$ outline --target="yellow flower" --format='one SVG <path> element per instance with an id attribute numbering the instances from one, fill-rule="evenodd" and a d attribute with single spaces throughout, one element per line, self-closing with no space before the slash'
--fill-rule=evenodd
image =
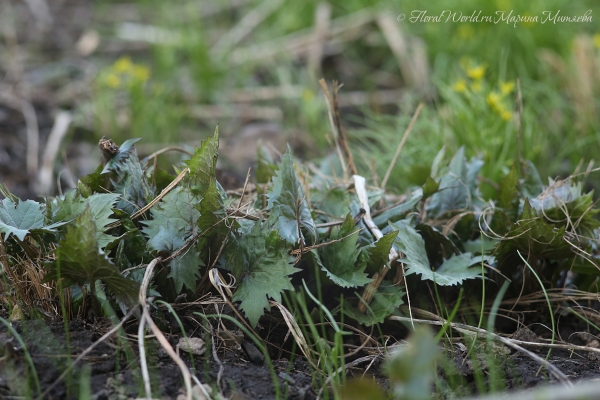
<path id="1" fill-rule="evenodd" d="M 482 83 L 479 81 L 477 81 L 471 84 L 471 90 L 476 93 L 481 91 L 482 89 Z"/>
<path id="2" fill-rule="evenodd" d="M 315 96 L 312 90 L 311 90 L 307 88 L 302 92 L 302 100 L 307 103 L 313 100 Z"/>
<path id="3" fill-rule="evenodd" d="M 512 117 L 512 112 L 507 110 L 506 110 L 501 113 L 501 115 L 502 119 L 506 121 L 510 120 Z"/>
<path id="4" fill-rule="evenodd" d="M 483 64 L 478 66 L 467 69 L 467 74 L 471 79 L 476 80 L 480 80 L 484 77 L 486 68 Z"/>
<path id="5" fill-rule="evenodd" d="M 515 85 L 514 82 L 507 81 L 500 84 L 500 91 L 503 96 L 510 94 L 514 89 Z"/>
<path id="6" fill-rule="evenodd" d="M 593 37 L 593 42 L 596 48 L 600 48 L 600 33 L 596 33 Z"/>
<path id="7" fill-rule="evenodd" d="M 145 82 L 149 79 L 150 75 L 150 73 L 149 69 L 145 66 L 141 65 L 134 65 L 132 71 L 132 75 L 134 79 L 141 82 Z"/>
<path id="8" fill-rule="evenodd" d="M 121 79 L 118 75 L 113 73 L 110 73 L 106 75 L 105 79 L 104 79 L 107 86 L 111 88 L 115 88 L 119 87 L 121 83 Z"/>
<path id="9" fill-rule="evenodd" d="M 116 72 L 121 73 L 129 72 L 133 67 L 133 64 L 129 56 L 124 56 L 119 58 L 119 59 L 115 61 L 112 67 Z"/>
<path id="10" fill-rule="evenodd" d="M 486 98 L 486 100 L 488 104 L 494 111 L 498 111 L 502 106 L 500 102 L 501 98 L 501 96 L 496 92 L 490 92 Z"/>
<path id="11" fill-rule="evenodd" d="M 467 85 L 465 81 L 461 79 L 457 81 L 456 81 L 452 87 L 453 90 L 458 93 L 464 93 L 467 89 Z"/>

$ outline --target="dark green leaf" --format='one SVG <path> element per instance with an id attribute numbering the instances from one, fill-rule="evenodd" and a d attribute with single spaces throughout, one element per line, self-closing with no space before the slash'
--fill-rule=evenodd
<path id="1" fill-rule="evenodd" d="M 171 253 L 180 248 L 186 243 L 181 237 L 181 232 L 173 226 L 173 225 L 170 221 L 166 221 L 165 226 L 159 226 L 159 232 L 150 238 L 148 242 L 148 246 L 153 250 L 158 251 L 162 251 L 166 252 Z"/>
<path id="2" fill-rule="evenodd" d="M 416 273 L 421 275 L 421 279 L 434 280 L 436 284 L 444 286 L 453 285 L 460 283 L 465 279 L 474 278 L 482 271 L 468 268 L 475 263 L 481 260 L 481 257 L 472 258 L 470 253 L 464 253 L 467 255 L 453 256 L 449 259 L 444 261 L 439 269 L 436 272 L 431 269 L 424 241 L 417 231 L 409 225 L 400 221 L 396 224 L 390 223 L 392 229 L 398 230 L 398 235 L 395 242 L 401 252 L 407 256 L 402 260 L 407 266 L 406 275 Z"/>
<path id="3" fill-rule="evenodd" d="M 122 276 L 114 265 L 108 259 L 103 251 L 99 249 L 96 237 L 96 225 L 93 219 L 90 206 L 86 206 L 85 210 L 77 217 L 72 225 L 68 226 L 64 239 L 59 242 L 56 252 L 56 259 L 48 265 L 49 273 L 46 280 L 64 278 L 81 286 L 87 281 L 92 285 L 99 279 L 106 284 L 109 290 L 130 305 L 134 305 L 139 289 L 139 284 Z"/>
<path id="4" fill-rule="evenodd" d="M 459 255 L 453 255 L 448 259 L 446 259 L 434 274 L 436 283 L 443 285 L 450 285 L 461 284 L 463 280 L 480 277 L 482 272 L 481 263 L 483 261 L 488 264 L 494 263 L 494 257 L 490 256 L 477 256 L 473 257 L 470 253 L 464 253 Z M 442 282 L 438 282 L 441 276 Z"/>
<path id="5" fill-rule="evenodd" d="M 185 162 L 190 171 L 185 180 L 194 195 L 202 197 L 205 188 L 209 185 L 211 180 L 215 179 L 217 158 L 218 158 L 219 135 L 217 126 L 213 135 L 202 142 L 200 148 L 197 149 L 192 157 Z"/>
<path id="6" fill-rule="evenodd" d="M 252 326 L 256 326 L 265 309 L 269 308 L 268 297 L 281 302 L 281 291 L 286 290 L 294 290 L 289 276 L 299 270 L 292 265 L 294 258 L 288 254 L 288 248 L 285 242 L 280 239 L 276 231 L 263 228 L 261 222 L 257 221 L 253 226 L 252 230 L 246 234 L 229 241 L 225 252 L 226 266 L 234 275 L 238 283 L 238 287 L 233 297 L 233 301 L 241 301 L 241 307 Z"/>
<path id="7" fill-rule="evenodd" d="M 403 298 L 405 294 L 399 287 L 394 285 L 389 281 L 383 281 L 379 287 L 367 309 L 366 313 L 362 313 L 348 302 L 344 302 L 344 313 L 361 324 L 367 326 L 383 323 L 387 317 L 394 313 L 399 306 L 403 304 Z"/>
<path id="8" fill-rule="evenodd" d="M 191 290 L 195 289 L 197 280 L 200 276 L 199 266 L 203 265 L 199 257 L 199 253 L 195 251 L 187 251 L 173 259 L 170 263 L 170 272 L 168 277 L 173 279 L 175 287 L 176 293 L 180 293 L 184 285 Z"/>
<path id="9" fill-rule="evenodd" d="M 412 197 L 403 203 L 397 206 L 391 208 L 385 211 L 373 218 L 374 223 L 381 228 L 388 225 L 388 221 L 395 222 L 405 217 L 410 211 L 414 210 L 417 204 L 421 201 L 422 197 L 421 193 L 415 193 Z"/>
<path id="10" fill-rule="evenodd" d="M 118 171 L 121 167 L 119 164 L 130 157 L 135 151 L 134 144 L 142 139 L 140 138 L 133 138 L 125 141 L 119 148 L 119 152 L 112 157 L 106 164 L 101 173 L 104 174 L 113 171 Z"/>
<path id="11" fill-rule="evenodd" d="M 544 216 L 547 220 L 556 226 L 561 226 L 570 227 L 574 225 L 578 232 L 588 236 L 593 236 L 593 231 L 600 226 L 597 216 L 600 210 L 592 208 L 593 202 L 593 191 L 586 194 L 582 194 L 584 185 L 580 182 L 575 183 L 570 179 L 554 181 L 550 179 L 550 186 L 543 191 L 540 195 L 535 198 L 530 200 L 531 205 L 539 214 Z"/>
<path id="12" fill-rule="evenodd" d="M 418 223 L 415 228 L 418 231 L 425 241 L 425 245 L 430 263 L 436 266 L 442 263 L 444 258 L 447 258 L 454 254 L 458 254 L 459 251 L 452 241 L 431 225 L 423 223 Z"/>
<path id="13" fill-rule="evenodd" d="M 389 264 L 389 255 L 395 239 L 397 235 L 397 231 L 393 231 L 386 234 L 375 242 L 367 246 L 363 247 L 360 257 L 366 259 L 367 265 L 367 270 L 372 273 L 380 272 L 383 266 Z"/>
<path id="14" fill-rule="evenodd" d="M 366 264 L 366 260 L 363 259 L 359 260 L 360 251 L 357 247 L 358 231 L 340 240 L 331 242 L 331 243 L 312 251 L 316 262 L 331 280 L 338 285 L 344 287 L 356 287 L 361 286 L 372 281 L 365 272 Z M 354 222 L 349 214 L 341 228 L 335 228 L 332 234 L 332 239 L 340 239 L 348 234 L 353 230 Z"/>
<path id="15" fill-rule="evenodd" d="M 544 258 L 557 260 L 572 257 L 574 254 L 571 247 L 563 238 L 565 234 L 565 227 L 557 228 L 543 220 L 531 206 L 526 198 L 522 214 L 506 236 L 498 245 L 495 253 L 501 268 L 504 267 L 513 267 L 521 264 L 517 251 L 519 251 L 531 259 Z"/>
<path id="16" fill-rule="evenodd" d="M 424 200 L 428 198 L 437 192 L 440 186 L 440 182 L 434 180 L 432 177 L 428 176 L 425 182 L 422 187 L 423 194 L 422 197 Z"/>

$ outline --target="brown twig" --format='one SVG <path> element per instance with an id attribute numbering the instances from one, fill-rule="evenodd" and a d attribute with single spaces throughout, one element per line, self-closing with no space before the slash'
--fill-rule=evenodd
<path id="1" fill-rule="evenodd" d="M 341 86 L 342 85 L 338 85 L 338 82 L 334 80 L 332 83 L 333 85 L 333 107 L 335 120 L 341 146 L 345 156 L 349 168 L 352 175 L 357 175 L 357 170 L 350 149 L 346 135 L 342 125 L 339 111 L 338 98 L 338 91 Z"/>

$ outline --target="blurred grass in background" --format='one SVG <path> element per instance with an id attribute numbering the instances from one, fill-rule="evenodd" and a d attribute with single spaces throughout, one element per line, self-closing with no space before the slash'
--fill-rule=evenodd
<path id="1" fill-rule="evenodd" d="M 92 24 L 81 34 L 97 33 L 100 44 L 83 57 L 98 67 L 88 99 L 76 105 L 84 117 L 79 119 L 97 140 L 104 134 L 119 142 L 132 137 L 143 137 L 149 152 L 164 145 L 182 143 L 197 144 L 219 124 L 223 137 L 222 163 L 242 176 L 253 158 L 258 139 L 271 142 L 280 150 L 290 141 L 297 154 L 306 158 L 326 155 L 330 150 L 332 131 L 318 78 L 335 79 L 344 84 L 340 92 L 340 104 L 344 121 L 363 175 L 371 177 L 370 166 L 382 177 L 395 149 L 419 102 L 426 104 L 394 170 L 389 186 L 403 192 L 409 184 L 423 183 L 434 155 L 445 145 L 449 155 L 464 144 L 468 157 L 479 153 L 487 159 L 484 177 L 498 180 L 518 157 L 516 97 L 519 78 L 524 106 L 521 117 L 523 156 L 539 166 L 542 176 L 570 173 L 581 160 L 587 162 L 596 157 L 600 143 L 598 104 L 600 92 L 600 8 L 596 2 L 559 0 L 520 2 L 510 0 L 425 2 L 414 0 L 345 0 L 292 2 L 288 0 L 182 0 L 175 2 L 140 0 L 125 3 L 105 0 L 92 3 Z M 498 17 L 499 10 L 514 16 L 537 16 L 540 22 L 423 22 L 410 22 L 414 10 L 424 10 L 429 17 L 448 12 L 470 16 L 473 12 Z M 542 22 L 547 15 L 582 16 L 591 9 L 592 22 Z M 402 22 L 396 19 L 401 13 L 407 16 Z"/>

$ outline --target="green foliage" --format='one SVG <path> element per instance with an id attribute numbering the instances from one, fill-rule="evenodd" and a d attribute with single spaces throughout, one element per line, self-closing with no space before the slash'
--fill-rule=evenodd
<path id="1" fill-rule="evenodd" d="M 593 231 L 600 226 L 600 224 L 596 217 L 600 210 L 592 208 L 593 204 L 593 191 L 586 194 L 582 194 L 583 186 L 582 182 L 574 182 L 570 179 L 554 181 L 550 178 L 549 187 L 536 197 L 530 200 L 531 206 L 539 213 L 545 217 L 547 221 L 559 226 L 564 225 L 568 228 L 575 228 L 577 232 L 589 236 L 593 235 Z"/>
<path id="2" fill-rule="evenodd" d="M 376 273 L 380 271 L 383 266 L 389 264 L 389 254 L 397 235 L 398 231 L 393 231 L 386 234 L 376 241 L 362 248 L 361 257 L 366 258 L 367 270 L 372 273 Z"/>
<path id="3" fill-rule="evenodd" d="M 293 290 L 290 275 L 298 271 L 293 265 L 294 258 L 288 254 L 288 248 L 285 241 L 280 238 L 278 232 L 258 221 L 246 232 L 241 232 L 229 240 L 225 253 L 226 267 L 232 272 L 239 284 L 232 300 L 241 302 L 240 307 L 244 312 L 252 326 L 256 326 L 265 309 L 269 308 L 268 297 L 281 302 L 281 291 L 286 290 Z"/>
<path id="4" fill-rule="evenodd" d="M 77 284 L 81 286 L 86 282 L 90 282 L 90 287 L 94 287 L 96 280 L 101 280 L 111 292 L 115 294 L 121 300 L 130 305 L 134 305 L 139 288 L 139 284 L 122 276 L 114 264 L 110 262 L 104 253 L 99 247 L 96 237 L 96 224 L 90 207 L 88 205 L 84 210 L 67 229 L 64 239 L 60 240 L 56 252 L 56 259 L 47 265 L 48 273 L 46 280 L 64 279 L 66 284 Z"/>
<path id="5" fill-rule="evenodd" d="M 405 254 L 406 258 L 402 260 L 407 266 L 406 275 L 416 273 L 421 275 L 421 279 L 433 280 L 437 285 L 448 286 L 462 283 L 463 280 L 477 278 L 481 273 L 481 268 L 471 268 L 471 266 L 481 261 L 481 257 L 471 257 L 471 253 L 465 253 L 459 256 L 453 256 L 443 262 L 441 266 L 435 271 L 431 269 L 425 246 L 424 240 L 414 228 L 403 222 L 399 222 L 396 224 L 390 223 L 391 228 L 398 231 L 398 235 L 395 242 L 401 252 Z"/>
<path id="6" fill-rule="evenodd" d="M 402 289 L 388 281 L 383 281 L 375 293 L 372 301 L 368 306 L 367 310 L 364 314 L 354 307 L 348 302 L 344 302 L 344 313 L 361 324 L 368 326 L 383 323 L 387 317 L 395 313 L 399 306 L 404 303 L 403 298 L 406 293 Z M 359 302 L 362 300 L 359 297 Z"/>
<path id="7" fill-rule="evenodd" d="M 200 213 L 196 208 L 200 201 L 197 197 L 192 194 L 190 189 L 179 186 L 172 190 L 163 197 L 162 201 L 151 209 L 152 218 L 142 222 L 146 227 L 141 230 L 150 238 L 154 237 L 159 233 L 160 228 L 170 224 L 176 232 L 179 237 L 183 238 L 192 234 L 195 229 Z"/>
<path id="8" fill-rule="evenodd" d="M 219 136 L 217 127 L 213 135 L 203 141 L 200 147 L 189 160 L 185 161 L 186 166 L 190 169 L 190 173 L 186 176 L 185 183 L 191 190 L 195 196 L 201 197 L 211 181 L 215 179 L 216 169 L 216 165 L 218 156 Z"/>
<path id="9" fill-rule="evenodd" d="M 335 284 L 344 287 L 360 287 L 372 281 L 364 271 L 367 265 L 367 260 L 359 257 L 361 250 L 357 247 L 358 231 L 354 231 L 354 221 L 349 214 L 341 227 L 334 229 L 331 236 L 332 241 L 325 246 L 311 251 L 317 264 Z"/>
<path id="10" fill-rule="evenodd" d="M 591 192 L 584 195 L 582 184 L 572 179 L 553 182 L 544 189 L 534 167 L 524 161 L 520 183 L 515 166 L 503 177 L 496 194 L 485 203 L 480 198 L 478 175 L 484 166 L 484 161 L 473 157 L 469 162 L 462 147 L 445 166 L 445 149 L 439 152 L 420 187 L 416 187 L 399 203 L 381 189 L 369 187 L 366 196 L 376 225 L 381 227 L 383 237 L 377 240 L 365 223 L 352 217 L 359 214 L 360 206 L 353 186 L 339 182 L 331 168 L 335 168 L 334 159 L 328 158 L 317 176 L 299 178 L 289 148 L 277 167 L 264 154 L 261 192 L 246 198 L 249 204 L 259 204 L 259 210 L 247 207 L 247 219 L 229 208 L 240 201 L 225 192 L 215 177 L 219 140 L 217 131 L 206 139 L 186 163 L 189 173 L 144 215 L 142 221 L 133 221 L 130 212 L 151 199 L 144 196 L 154 193 L 148 183 L 148 165 L 138 160 L 133 145 L 136 140 L 126 141 L 103 170 L 111 175 L 114 193 L 97 193 L 98 172 L 69 192 L 45 205 L 30 201 L 22 202 L 9 198 L 0 202 L 0 230 L 12 248 L 19 248 L 32 258 L 51 259 L 51 252 L 56 248 L 55 261 L 48 264 L 50 280 L 60 274 L 68 283 L 87 284 L 93 290 L 96 281 L 103 281 L 108 292 L 123 298 L 133 295 L 137 283 L 122 276 L 119 272 L 148 262 L 151 257 L 172 258 L 152 283 L 156 294 L 170 300 L 183 292 L 199 297 L 197 283 L 212 267 L 228 269 L 235 278 L 233 297 L 252 325 L 256 326 L 269 305 L 269 299 L 281 301 L 283 292 L 295 290 L 292 275 L 302 267 L 306 282 L 321 282 L 334 295 L 348 299 L 338 310 L 356 322 L 368 326 L 381 323 L 403 303 L 404 289 L 396 282 L 384 281 L 376 287 L 369 285 L 385 265 L 393 270 L 398 266 L 389 264 L 391 250 L 402 254 L 406 274 L 442 286 L 462 285 L 475 278 L 485 278 L 482 263 L 510 276 L 522 265 L 518 252 L 527 256 L 530 263 L 545 280 L 555 281 L 560 271 L 571 266 L 588 274 L 598 274 L 580 259 L 567 240 L 592 255 L 599 226 Z M 129 271 L 130 277 L 140 280 L 144 269 Z M 507 233 L 502 239 L 490 239 L 492 232 Z M 266 210 L 258 200 L 265 193 L 268 201 Z M 538 259 L 548 260 L 550 268 L 541 268 Z M 371 302 L 364 303 L 364 292 L 373 294 Z M 311 205 L 307 200 L 305 187 L 311 187 Z M 132 201 L 137 201 L 135 207 L 122 207 Z M 590 237 L 578 239 L 574 234 L 586 234 Z M 531 200 L 522 197 L 535 192 Z M 519 204 L 523 204 L 523 211 L 518 215 Z M 153 166 L 152 173 L 162 173 Z"/>
<path id="11" fill-rule="evenodd" d="M 454 156 L 451 161 L 440 181 L 438 191 L 431 196 L 431 201 L 428 206 L 428 212 L 435 217 L 439 217 L 447 213 L 457 212 L 472 207 L 476 200 L 478 184 L 477 176 L 483 164 L 483 160 L 474 159 L 467 163 L 464 153 L 464 147 L 461 147 Z"/>
<path id="12" fill-rule="evenodd" d="M 0 230 L 5 236 L 4 240 L 8 239 L 9 235 L 15 235 L 21 241 L 34 229 L 42 228 L 44 224 L 44 216 L 45 206 L 32 200 L 14 202 L 9 198 L 5 198 L 0 203 Z"/>
<path id="13" fill-rule="evenodd" d="M 122 194 L 116 207 L 131 214 L 143 207 L 155 196 L 155 189 L 149 184 L 137 155 L 134 144 L 141 139 L 127 139 L 119 148 L 118 153 L 113 156 L 106 164 L 101 174 L 111 173 L 111 180 L 115 193 Z"/>
<path id="14" fill-rule="evenodd" d="M 565 227 L 557 228 L 551 224 L 546 222 L 531 206 L 529 200 L 526 199 L 524 204 L 523 211 L 518 220 L 512 227 L 504 239 L 499 242 L 495 253 L 497 256 L 500 268 L 510 267 L 520 263 L 517 251 L 519 251 L 531 260 L 542 258 L 557 260 L 573 257 L 573 251 L 571 247 L 563 238 L 565 235 Z"/>
<path id="15" fill-rule="evenodd" d="M 300 237 L 306 242 L 304 235 L 299 229 L 303 228 L 311 242 L 316 238 L 316 228 L 307 202 L 302 184 L 295 172 L 290 148 L 289 147 L 284 155 L 275 176 L 273 178 L 273 185 L 271 191 L 267 193 L 268 203 L 267 210 L 271 211 L 269 219 L 274 223 L 282 239 L 291 244 L 297 243 Z"/>
<path id="16" fill-rule="evenodd" d="M 104 248 L 116 238 L 103 232 L 107 226 L 117 220 L 113 218 L 109 218 L 113 215 L 113 208 L 120 196 L 118 194 L 110 193 L 94 194 L 86 198 L 80 195 L 78 189 L 72 189 L 65 194 L 64 197 L 56 199 L 56 203 L 51 203 L 50 210 L 53 222 L 68 222 L 72 220 L 89 208 L 92 216 L 95 227 L 94 231 L 100 248 Z"/>

